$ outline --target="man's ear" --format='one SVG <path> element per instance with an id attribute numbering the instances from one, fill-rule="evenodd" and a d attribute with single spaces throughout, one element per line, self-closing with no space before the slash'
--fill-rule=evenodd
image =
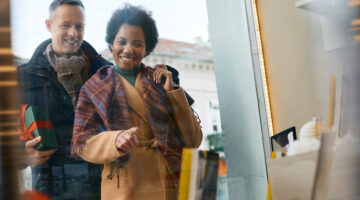
<path id="1" fill-rule="evenodd" d="M 47 20 L 45 20 L 46 27 L 49 32 L 51 32 L 51 22 L 48 18 Z"/>

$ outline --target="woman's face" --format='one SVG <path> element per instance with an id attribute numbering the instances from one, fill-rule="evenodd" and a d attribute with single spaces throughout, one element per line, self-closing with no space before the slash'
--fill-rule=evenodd
<path id="1" fill-rule="evenodd" d="M 123 24 L 120 28 L 111 46 L 113 57 L 116 64 L 122 69 L 129 70 L 134 68 L 140 64 L 146 52 L 145 49 L 146 49 L 145 38 L 144 33 L 141 27 L 127 24 Z"/>

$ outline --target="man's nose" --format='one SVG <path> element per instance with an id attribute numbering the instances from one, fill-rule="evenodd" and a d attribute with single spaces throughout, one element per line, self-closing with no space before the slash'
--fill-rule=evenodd
<path id="1" fill-rule="evenodd" d="M 78 33 L 76 29 L 76 27 L 71 27 L 69 30 L 68 34 L 73 37 L 75 37 L 79 34 Z"/>

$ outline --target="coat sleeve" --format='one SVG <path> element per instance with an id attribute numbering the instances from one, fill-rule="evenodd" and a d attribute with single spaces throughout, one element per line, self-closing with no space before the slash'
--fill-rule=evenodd
<path id="1" fill-rule="evenodd" d="M 174 90 L 167 93 L 169 97 L 173 107 L 174 112 L 173 115 L 176 123 L 181 132 L 181 136 L 185 144 L 185 147 L 195 148 L 199 146 L 202 140 L 202 133 L 200 125 L 197 119 L 188 103 L 183 90 L 180 86 L 180 88 Z"/>
<path id="2" fill-rule="evenodd" d="M 95 102 L 91 99 L 94 99 L 90 93 L 84 86 L 81 90 L 75 114 L 75 119 L 73 133 L 72 144 L 72 154 L 80 157 L 86 161 L 93 163 L 100 164 L 109 163 L 124 155 L 122 152 L 118 151 L 115 145 L 116 137 L 123 131 L 107 131 L 104 125 L 104 123 L 99 116 L 98 110 L 96 108 Z"/>
<path id="3" fill-rule="evenodd" d="M 83 149 L 78 153 L 79 156 L 86 161 L 98 164 L 102 164 L 109 163 L 126 154 L 119 152 L 115 146 L 115 142 L 116 138 L 122 131 L 105 131 L 93 136 L 87 140 L 85 145 Z"/>

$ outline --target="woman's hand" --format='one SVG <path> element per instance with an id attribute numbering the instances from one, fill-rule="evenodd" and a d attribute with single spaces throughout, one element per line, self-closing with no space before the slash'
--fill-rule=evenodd
<path id="1" fill-rule="evenodd" d="M 117 149 L 121 152 L 125 153 L 129 152 L 133 150 L 137 147 L 138 143 L 138 140 L 136 135 L 134 134 L 136 133 L 140 130 L 138 129 L 140 128 L 134 127 L 120 133 L 116 138 L 115 144 Z"/>
<path id="2" fill-rule="evenodd" d="M 45 151 L 39 151 L 35 149 L 34 150 L 34 146 L 38 144 L 41 140 L 41 136 L 40 136 L 26 142 L 25 144 L 24 153 L 26 158 L 25 159 L 25 165 L 27 166 L 31 166 L 33 167 L 37 165 L 42 164 L 48 161 L 48 160 L 51 156 L 56 150 L 57 149 L 53 149 Z"/>
<path id="3" fill-rule="evenodd" d="M 153 74 L 153 80 L 157 83 L 161 83 L 162 77 L 165 77 L 166 79 L 165 83 L 163 85 L 165 90 L 168 91 L 172 91 L 173 89 L 172 78 L 172 74 L 169 70 L 168 72 L 166 65 L 162 64 L 160 64 L 155 66 L 155 70 Z"/>

